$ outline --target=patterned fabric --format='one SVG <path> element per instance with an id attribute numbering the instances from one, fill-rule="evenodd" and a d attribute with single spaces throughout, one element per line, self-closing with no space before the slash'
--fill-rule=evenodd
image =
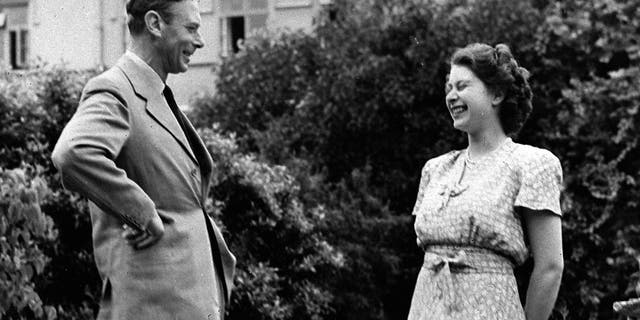
<path id="1" fill-rule="evenodd" d="M 430 160 L 424 166 L 417 199 L 413 212 L 416 217 L 415 228 L 418 243 L 425 251 L 425 262 L 419 274 L 409 314 L 409 320 L 468 319 L 524 319 L 524 313 L 520 303 L 512 266 L 522 264 L 529 255 L 517 206 L 538 210 L 547 210 L 561 217 L 559 198 L 562 181 L 562 173 L 559 160 L 548 151 L 530 146 L 515 143 L 509 138 L 500 147 L 480 159 L 470 159 L 466 150 L 453 151 Z"/>

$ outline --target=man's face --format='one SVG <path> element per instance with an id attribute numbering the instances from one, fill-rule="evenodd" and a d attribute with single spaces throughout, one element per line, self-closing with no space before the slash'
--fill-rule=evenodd
<path id="1" fill-rule="evenodd" d="M 164 21 L 164 26 L 159 44 L 159 52 L 163 68 L 166 73 L 179 73 L 187 71 L 190 59 L 195 50 L 205 45 L 199 32 L 199 28 L 201 23 L 201 19 L 197 2 L 192 0 L 184 0 L 182 1 L 173 3 L 171 6 L 172 17 Z"/>

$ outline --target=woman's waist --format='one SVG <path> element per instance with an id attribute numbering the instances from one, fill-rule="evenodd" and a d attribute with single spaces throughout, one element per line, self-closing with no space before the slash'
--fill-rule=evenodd
<path id="1" fill-rule="evenodd" d="M 445 266 L 450 269 L 452 273 L 488 273 L 513 274 L 513 270 L 514 266 L 511 260 L 507 257 L 492 250 L 485 248 L 473 246 L 453 245 L 446 245 L 428 245 L 423 247 L 425 253 L 423 266 L 437 271 Z"/>

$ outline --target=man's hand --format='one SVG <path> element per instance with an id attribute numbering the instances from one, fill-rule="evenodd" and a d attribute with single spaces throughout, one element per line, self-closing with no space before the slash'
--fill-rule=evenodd
<path id="1" fill-rule="evenodd" d="M 161 239 L 164 233 L 164 227 L 160 218 L 157 214 L 154 218 L 149 221 L 144 231 L 136 230 L 125 225 L 124 228 L 125 229 L 122 235 L 127 241 L 131 245 L 136 249 L 143 249 L 151 246 L 157 242 Z"/>

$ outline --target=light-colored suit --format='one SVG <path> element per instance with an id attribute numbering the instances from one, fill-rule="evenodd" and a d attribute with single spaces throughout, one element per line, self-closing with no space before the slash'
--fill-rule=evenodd
<path id="1" fill-rule="evenodd" d="M 229 298 L 236 259 L 229 251 L 219 230 L 203 209 L 209 188 L 213 162 L 203 143 L 190 123 L 183 115 L 187 128 L 183 132 L 162 94 L 164 86 L 159 76 L 137 56 L 127 52 L 112 68 L 88 82 L 83 91 L 78 109 L 63 131 L 51 157 L 61 174 L 64 186 L 88 198 L 93 228 L 93 240 L 95 261 L 103 281 L 103 293 L 98 319 L 219 319 Z M 124 223 L 141 230 L 156 213 L 163 221 L 165 232 L 159 242 L 146 249 L 135 250 L 121 237 Z M 185 133 L 196 142 L 192 151 Z M 212 233 L 207 231 L 209 222 Z"/>

